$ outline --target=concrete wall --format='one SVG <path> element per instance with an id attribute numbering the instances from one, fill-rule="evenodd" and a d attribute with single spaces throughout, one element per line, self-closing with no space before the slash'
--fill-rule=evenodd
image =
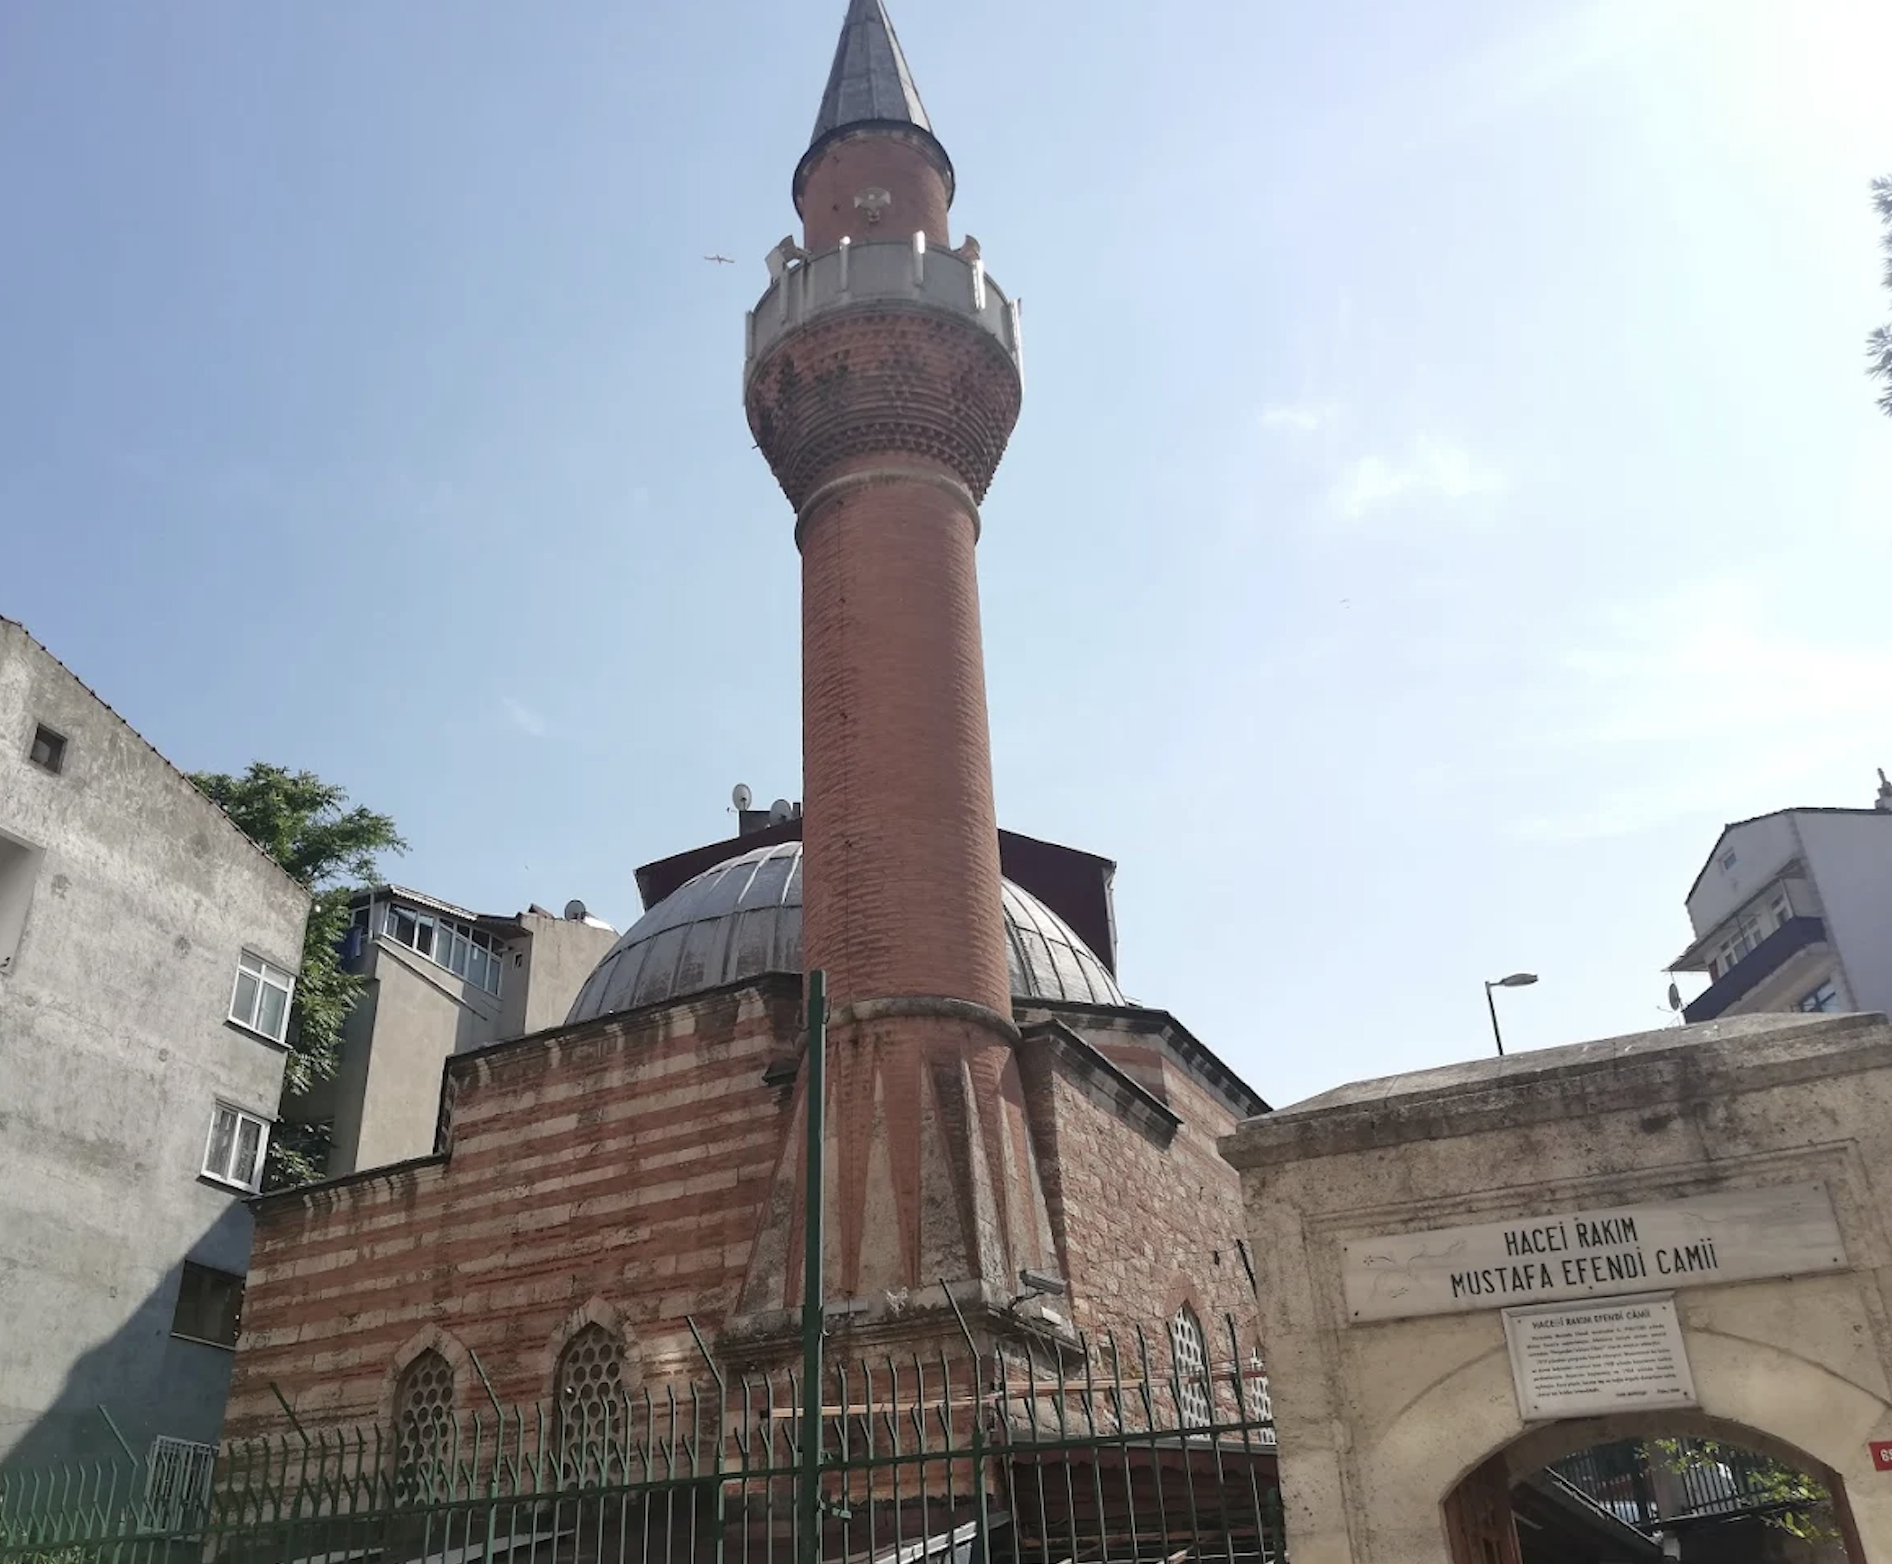
<path id="1" fill-rule="evenodd" d="M 581 987 L 616 942 L 617 931 L 599 923 L 573 921 L 528 911 L 517 920 L 528 935 L 521 949 L 518 941 L 509 955 L 502 983 L 503 1006 L 498 1038 L 511 1038 L 563 1024 Z"/>
<path id="2" fill-rule="evenodd" d="M 1803 812 L 1795 816 L 1810 868 L 1819 885 L 1822 903 L 1853 1008 L 1874 1012 L 1892 1011 L 1892 812 L 1829 813 Z"/>
<path id="3" fill-rule="evenodd" d="M 1892 1032 L 1881 1017 L 1748 1017 L 1361 1084 L 1242 1126 L 1223 1146 L 1240 1170 L 1260 1275 L 1262 1328 L 1280 1437 L 1282 1485 L 1295 1564 L 1440 1564 L 1449 1557 L 1440 1507 L 1460 1480 L 1494 1455 L 1513 1452 L 1512 1480 L 1557 1455 L 1614 1437 L 1706 1431 L 1839 1474 L 1871 1560 L 1892 1560 L 1892 1480 L 1873 1471 L 1867 1440 L 1892 1438 L 1892 1211 L 1883 1169 L 1892 1164 Z M 1527 1424 L 1520 1418 L 1499 1310 L 1353 1323 L 1342 1293 L 1345 1242 L 1492 1220 L 1805 1181 L 1824 1182 L 1838 1214 L 1845 1270 L 1679 1289 L 1674 1293 L 1701 1408 L 1697 1411 Z"/>
<path id="4" fill-rule="evenodd" d="M 370 985 L 368 1027 L 352 1027 L 348 1045 L 357 1058 L 362 1094 L 348 1106 L 355 1135 L 346 1146 L 342 1137 L 343 1109 L 338 1100 L 336 1144 L 329 1171 L 334 1175 L 426 1155 L 434 1149 L 444 1062 L 457 1050 L 493 1040 L 500 1002 L 487 992 L 383 936 L 375 940 L 367 972 Z M 356 1052 L 358 1039 L 368 1045 Z"/>
<path id="5" fill-rule="evenodd" d="M 0 832 L 41 852 L 16 957 L 0 978 L 0 1457 L 33 1464 L 54 1454 L 112 1447 L 95 1405 L 104 1402 L 136 1448 L 160 1433 L 209 1442 L 218 1435 L 231 1354 L 170 1337 L 172 1311 L 185 1258 L 239 1274 L 248 1262 L 251 1222 L 239 1195 L 199 1176 L 214 1105 L 219 1098 L 273 1119 L 280 1094 L 283 1050 L 226 1022 L 238 957 L 245 948 L 292 972 L 298 967 L 308 898 L 172 767 L 20 628 L 0 620 Z M 26 759 L 35 724 L 44 722 L 68 738 L 63 772 L 52 776 Z"/>
<path id="6" fill-rule="evenodd" d="M 524 933 L 503 949 L 499 997 L 381 933 L 372 937 L 356 969 L 367 979 L 368 989 L 350 1018 L 336 1077 L 293 1103 L 288 1111 L 298 1119 L 334 1119 L 334 1140 L 327 1171 L 333 1177 L 426 1155 L 434 1151 L 444 1064 L 452 1056 L 563 1023 L 581 985 L 617 938 L 608 927 L 525 913 L 519 919 Z"/>

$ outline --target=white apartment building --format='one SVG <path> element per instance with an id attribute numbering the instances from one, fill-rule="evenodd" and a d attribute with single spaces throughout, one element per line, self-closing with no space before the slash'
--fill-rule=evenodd
<path id="1" fill-rule="evenodd" d="M 1688 894 L 1686 906 L 1695 937 L 1670 970 L 1707 973 L 1711 985 L 1684 1009 L 1689 1022 L 1754 1012 L 1892 1011 L 1892 785 L 1881 770 L 1879 800 L 1874 808 L 1797 807 L 1726 825 Z"/>
<path id="2" fill-rule="evenodd" d="M 326 1171 L 332 1178 L 433 1153 L 443 1071 L 449 1056 L 562 1023 L 581 986 L 615 941 L 617 932 L 573 901 L 562 918 L 536 905 L 512 915 L 481 914 L 400 885 L 383 885 L 357 893 L 345 966 L 366 978 L 366 990 L 348 1021 L 336 1076 L 283 1103 L 285 1120 L 328 1125 L 331 1139 Z"/>

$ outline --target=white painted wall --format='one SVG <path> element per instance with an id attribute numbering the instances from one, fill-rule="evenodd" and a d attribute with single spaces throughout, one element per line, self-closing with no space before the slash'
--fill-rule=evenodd
<path id="1" fill-rule="evenodd" d="M 528 911 L 519 920 L 528 938 L 513 945 L 504 980 L 505 1011 L 496 1040 L 510 1039 L 563 1023 L 581 987 L 618 940 L 617 931 L 601 923 L 568 920 Z"/>
<path id="2" fill-rule="evenodd" d="M 293 972 L 299 964 L 308 898 L 179 773 L 19 627 L 0 619 L 0 832 L 39 853 L 14 959 L 0 978 L 0 1460 L 36 1463 L 51 1454 L 113 1448 L 95 1405 L 104 1402 L 137 1448 L 159 1433 L 209 1442 L 219 1431 L 231 1355 L 169 1335 L 181 1264 L 187 1257 L 229 1272 L 247 1268 L 251 1219 L 238 1194 L 199 1177 L 213 1106 L 221 1098 L 270 1119 L 278 1107 L 284 1052 L 226 1022 L 238 955 L 246 948 Z M 52 776 L 27 760 L 35 724 L 45 722 L 68 738 L 63 773 Z"/>
<path id="3" fill-rule="evenodd" d="M 1892 812 L 1796 812 L 1798 828 L 1825 910 L 1828 926 L 1854 1006 L 1863 1011 L 1892 1012 Z"/>
<path id="4" fill-rule="evenodd" d="M 1689 918 L 1697 937 L 1709 933 L 1765 887 L 1800 849 L 1792 813 L 1781 813 L 1736 826 L 1724 834 L 1697 885 L 1685 901 Z M 1725 870 L 1720 864 L 1731 851 L 1734 855 L 1734 864 Z"/>

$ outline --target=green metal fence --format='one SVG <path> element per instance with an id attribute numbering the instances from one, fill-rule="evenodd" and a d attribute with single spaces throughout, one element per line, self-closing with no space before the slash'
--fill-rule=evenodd
<path id="1" fill-rule="evenodd" d="M 83 1464 L 0 1479 L 0 1562 L 166 1561 L 432 1564 L 662 1561 L 666 1564 L 794 1564 L 800 1543 L 805 1387 L 794 1372 L 732 1377 L 705 1356 L 709 1371 L 694 1382 L 632 1389 L 582 1412 L 544 1407 L 433 1414 L 389 1428 L 302 1430 L 225 1444 L 204 1487 L 181 1503 L 174 1484 L 156 1497 L 137 1461 Z M 1024 1338 L 996 1350 L 831 1360 L 821 1378 L 816 1519 L 820 1558 L 878 1564 L 1246 1564 L 1283 1558 L 1266 1379 L 1230 1320 L 1213 1343 L 1179 1342 L 1176 1325 L 1073 1347 Z"/>

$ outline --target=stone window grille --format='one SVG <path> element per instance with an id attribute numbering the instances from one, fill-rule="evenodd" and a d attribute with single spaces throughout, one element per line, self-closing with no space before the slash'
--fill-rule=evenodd
<path id="1" fill-rule="evenodd" d="M 1182 1426 L 1193 1434 L 1203 1434 L 1212 1420 L 1205 1341 L 1200 1321 L 1192 1309 L 1185 1303 L 1171 1319 L 1169 1328 L 1177 1390 L 1177 1409 Z"/>
<path id="2" fill-rule="evenodd" d="M 450 1491 L 447 1467 L 453 1442 L 454 1377 L 451 1366 L 437 1350 L 424 1351 L 405 1367 L 397 1384 L 395 1400 L 395 1487 L 397 1503 L 445 1496 Z"/>
<path id="3" fill-rule="evenodd" d="M 1250 1351 L 1242 1392 L 1241 1415 L 1248 1419 L 1258 1419 L 1268 1426 L 1257 1431 L 1259 1443 L 1274 1444 L 1276 1440 L 1269 1380 L 1263 1355 L 1258 1348 Z"/>
<path id="4" fill-rule="evenodd" d="M 624 1396 L 624 1355 L 620 1339 L 596 1323 L 585 1326 L 570 1339 L 560 1356 L 555 1381 L 557 1442 L 567 1480 L 609 1481 L 613 1450 L 625 1446 L 627 1408 Z"/>

